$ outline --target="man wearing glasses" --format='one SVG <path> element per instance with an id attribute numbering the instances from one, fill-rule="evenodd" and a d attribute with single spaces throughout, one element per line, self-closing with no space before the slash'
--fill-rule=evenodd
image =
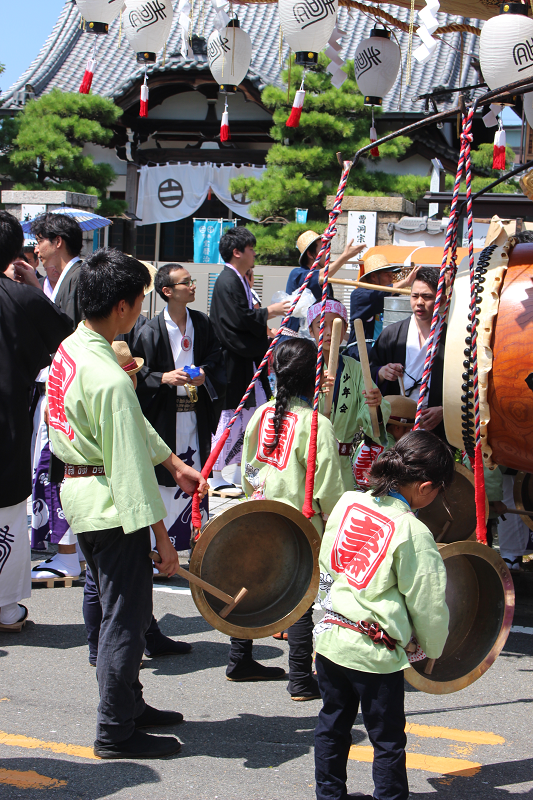
<path id="1" fill-rule="evenodd" d="M 188 304 L 194 302 L 196 282 L 182 265 L 171 263 L 163 266 L 158 270 L 155 280 L 155 289 L 168 306 L 158 315 L 144 325 L 131 351 L 144 359 L 144 366 L 138 374 L 138 395 L 142 410 L 159 435 L 186 464 L 199 470 L 208 458 L 211 447 L 211 434 L 216 431 L 218 420 L 218 401 L 224 392 L 226 377 L 223 355 L 211 322 L 204 313 L 186 308 Z M 176 550 L 189 549 L 192 499 L 174 484 L 166 470 L 156 467 L 156 476 L 167 513 L 165 525 Z M 201 503 L 203 522 L 208 520 L 208 496 Z"/>

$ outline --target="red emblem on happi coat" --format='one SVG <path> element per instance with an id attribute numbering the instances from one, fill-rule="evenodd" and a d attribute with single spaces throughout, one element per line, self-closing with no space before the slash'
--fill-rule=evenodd
<path id="1" fill-rule="evenodd" d="M 338 573 L 344 573 L 350 585 L 359 590 L 367 587 L 384 559 L 395 529 L 394 522 L 389 518 L 372 509 L 354 502 L 347 508 L 338 531 L 331 553 L 331 568 Z"/>
<path id="2" fill-rule="evenodd" d="M 75 437 L 74 431 L 69 424 L 65 412 L 65 395 L 76 374 L 76 364 L 66 351 L 62 345 L 60 345 L 55 356 L 50 369 L 48 384 L 49 424 L 56 430 L 63 433 L 72 441 Z"/>
<path id="3" fill-rule="evenodd" d="M 286 412 L 280 426 L 278 446 L 271 452 L 267 449 L 269 445 L 273 444 L 276 435 L 273 420 L 275 412 L 273 408 L 269 407 L 262 412 L 259 433 L 259 442 L 256 457 L 258 461 L 272 465 L 282 472 L 287 466 L 294 439 L 296 425 L 298 418 L 296 414 L 292 412 Z"/>

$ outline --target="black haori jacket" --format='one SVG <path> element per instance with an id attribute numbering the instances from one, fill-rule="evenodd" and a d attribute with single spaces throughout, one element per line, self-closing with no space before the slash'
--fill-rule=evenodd
<path id="1" fill-rule="evenodd" d="M 145 324 L 131 349 L 133 354 L 142 357 L 145 363 L 138 375 L 138 396 L 143 412 L 156 431 L 172 450 L 176 454 L 176 387 L 161 384 L 162 374 L 176 369 L 163 312 Z M 209 318 L 201 312 L 189 309 L 194 331 L 193 363 L 204 370 L 206 377 L 204 385 L 198 387 L 198 400 L 194 407 L 197 418 L 200 458 L 203 466 L 211 451 L 211 436 L 216 430 L 226 383 L 226 375 L 222 351 Z M 160 465 L 155 468 L 158 483 L 163 486 L 174 487 L 175 483 L 167 470 Z"/>
<path id="2" fill-rule="evenodd" d="M 40 370 L 50 364 L 52 359 L 50 354 L 55 352 L 63 340 L 72 333 L 72 321 L 48 299 L 41 290 L 19 284 L 0 273 L 0 461 L 2 468 L 0 486 L 0 508 L 8 507 L 24 501 L 32 492 L 31 455 L 32 420 L 30 414 L 30 402 L 35 380 Z"/>
<path id="3" fill-rule="evenodd" d="M 254 374 L 254 364 L 259 365 L 269 345 L 267 334 L 268 312 L 266 308 L 250 309 L 245 290 L 239 277 L 232 269 L 226 266 L 220 274 L 215 283 L 210 308 L 210 317 L 224 353 L 227 375 L 227 388 L 223 408 L 227 410 L 237 408 Z M 260 377 L 267 399 L 271 394 L 268 379 L 268 370 L 264 368 Z M 249 408 L 256 405 L 254 389 L 244 407 Z"/>

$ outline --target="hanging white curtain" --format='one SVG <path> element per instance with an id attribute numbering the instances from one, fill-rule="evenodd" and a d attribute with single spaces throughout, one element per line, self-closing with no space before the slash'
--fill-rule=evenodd
<path id="1" fill-rule="evenodd" d="M 237 216 L 249 219 L 254 219 L 249 210 L 251 203 L 246 196 L 231 194 L 229 186 L 230 180 L 241 176 L 261 178 L 264 168 L 241 166 L 219 166 L 211 164 L 190 164 L 164 165 L 156 167 L 143 166 L 140 170 L 140 175 L 136 213 L 140 220 L 139 225 L 177 221 L 193 215 L 205 201 L 210 187 L 219 199 L 223 203 Z"/>

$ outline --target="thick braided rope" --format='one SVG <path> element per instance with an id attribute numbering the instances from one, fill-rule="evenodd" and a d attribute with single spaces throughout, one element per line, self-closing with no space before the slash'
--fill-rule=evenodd
<path id="1" fill-rule="evenodd" d="M 419 428 L 423 402 L 427 392 L 429 379 L 433 363 L 437 353 L 442 329 L 441 325 L 437 339 L 434 343 L 436 329 L 439 322 L 439 311 L 445 284 L 445 274 L 451 243 L 452 245 L 452 274 L 455 279 L 458 219 L 457 206 L 460 185 L 464 167 L 466 146 L 466 134 L 470 132 L 474 110 L 470 109 L 463 120 L 463 131 L 461 137 L 461 147 L 451 205 L 450 217 L 447 230 L 434 310 L 430 332 L 427 343 L 427 349 L 416 414 L 414 430 Z M 446 309 L 448 309 L 452 292 L 447 300 Z"/>
<path id="2" fill-rule="evenodd" d="M 474 258 L 473 235 L 473 221 L 471 183 L 472 179 L 471 170 L 471 151 L 472 135 L 468 129 L 470 136 L 466 137 L 465 158 L 466 188 L 469 262 L 470 282 L 470 311 L 469 318 L 471 329 L 471 352 L 474 410 L 475 444 L 474 477 L 476 514 L 476 540 L 487 545 L 485 510 L 485 488 L 483 462 L 481 446 L 481 431 L 478 374 L 477 340 L 478 308 L 478 301 Z"/>
<path id="3" fill-rule="evenodd" d="M 336 221 L 341 212 L 341 206 L 351 165 L 351 161 L 349 166 L 345 166 L 339 184 L 332 210 L 330 212 L 328 225 L 322 236 L 322 244 L 313 264 L 297 293 L 286 316 L 282 321 L 278 333 L 274 338 L 257 369 L 233 416 L 228 423 L 221 437 L 213 449 L 202 470 L 202 476 L 207 477 L 210 473 L 229 435 L 230 430 L 240 414 L 258 379 L 281 335 L 281 330 L 290 318 L 303 292 L 312 278 L 314 271 L 317 267 L 324 252 L 326 252 L 326 259 L 329 268 L 329 255 L 332 239 L 336 232 Z M 191 522 L 194 529 L 200 530 L 201 524 L 201 517 L 198 492 L 196 491 L 193 496 Z M 321 331 L 323 328 L 323 320 L 321 316 Z M 327 291 L 327 279 L 324 283 Z"/>
<path id="4" fill-rule="evenodd" d="M 331 251 L 331 241 L 336 233 L 336 222 L 341 210 L 342 199 L 351 167 L 351 162 L 345 162 L 338 190 L 330 216 L 330 222 L 322 238 L 321 253 L 325 251 L 324 272 L 324 279 L 322 289 L 321 308 L 317 359 L 311 430 L 306 472 L 305 497 L 302 513 L 310 520 L 314 515 L 312 504 L 314 492 L 314 482 L 316 466 L 318 421 L 318 409 L 323 363 L 323 341 L 325 321 L 325 313 L 327 297 L 329 268 Z"/>

